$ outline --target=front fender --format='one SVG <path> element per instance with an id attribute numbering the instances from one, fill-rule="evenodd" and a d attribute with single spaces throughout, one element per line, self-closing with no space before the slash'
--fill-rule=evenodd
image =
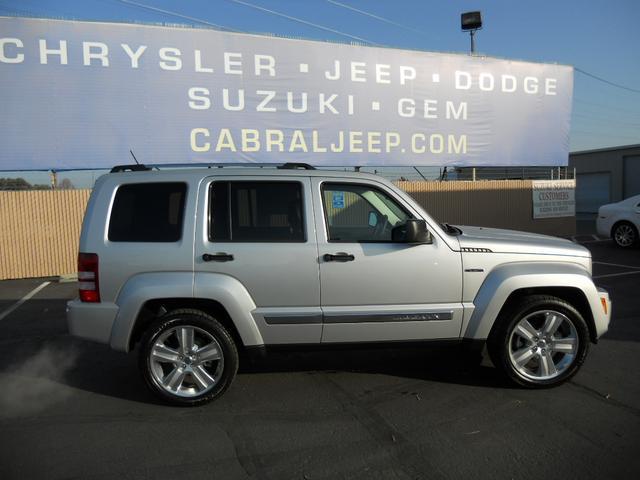
<path id="1" fill-rule="evenodd" d="M 607 331 L 609 320 L 608 315 L 604 313 L 600 304 L 600 295 L 589 274 L 580 264 L 552 262 L 516 262 L 498 266 L 487 275 L 474 300 L 474 311 L 467 323 L 462 326 L 463 337 L 476 340 L 486 340 L 500 311 L 511 293 L 519 289 L 564 287 L 578 289 L 585 295 L 592 313 L 596 333 L 598 337 Z"/>

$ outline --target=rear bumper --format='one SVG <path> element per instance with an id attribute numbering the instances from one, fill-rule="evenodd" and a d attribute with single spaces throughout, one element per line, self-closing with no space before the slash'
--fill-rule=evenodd
<path id="1" fill-rule="evenodd" d="M 70 334 L 74 336 L 102 343 L 109 344 L 111 335 L 112 328 L 118 312 L 118 305 L 111 303 L 85 303 L 77 299 L 67 302 L 67 323 Z"/>

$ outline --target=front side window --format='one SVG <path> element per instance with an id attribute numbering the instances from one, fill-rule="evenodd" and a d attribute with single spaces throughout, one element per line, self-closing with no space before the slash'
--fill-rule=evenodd
<path id="1" fill-rule="evenodd" d="M 299 182 L 271 182 L 215 181 L 210 188 L 210 212 L 209 239 L 214 242 L 305 242 L 304 229 L 302 187 Z"/>
<path id="2" fill-rule="evenodd" d="M 406 220 L 412 217 L 397 201 L 379 189 L 364 185 L 327 183 L 322 186 L 322 193 L 329 240 L 333 242 L 392 242 L 392 228 L 404 224 Z"/>

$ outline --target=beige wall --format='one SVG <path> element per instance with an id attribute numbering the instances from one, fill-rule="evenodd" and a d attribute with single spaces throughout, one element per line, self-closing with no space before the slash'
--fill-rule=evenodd
<path id="1" fill-rule="evenodd" d="M 76 272 L 77 249 L 82 219 L 90 190 L 59 190 L 55 191 L 30 191 L 22 192 L 0 191 L 0 279 L 54 276 Z M 438 220 L 454 224 L 480 225 L 529 231 L 564 236 L 575 235 L 575 217 L 532 220 L 532 182 L 528 180 L 505 181 L 449 182 L 397 182 L 399 186 L 408 192 Z"/>

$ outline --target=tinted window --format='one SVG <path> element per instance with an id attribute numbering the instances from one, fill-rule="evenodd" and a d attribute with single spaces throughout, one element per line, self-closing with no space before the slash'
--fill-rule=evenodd
<path id="1" fill-rule="evenodd" d="M 407 219 L 411 217 L 394 199 L 382 191 L 368 186 L 349 184 L 333 184 L 327 183 L 322 186 L 325 213 L 329 238 L 330 241 L 339 242 L 392 242 L 391 232 L 394 227 L 405 223 Z"/>
<path id="2" fill-rule="evenodd" d="M 181 239 L 186 191 L 186 183 L 144 183 L 123 185 L 118 188 L 112 210 L 109 226 L 108 237 L 110 241 L 119 242 L 174 242 Z"/>
<path id="3" fill-rule="evenodd" d="M 302 188 L 299 182 L 214 182 L 211 187 L 210 224 L 210 241 L 252 242 L 304 242 Z"/>

